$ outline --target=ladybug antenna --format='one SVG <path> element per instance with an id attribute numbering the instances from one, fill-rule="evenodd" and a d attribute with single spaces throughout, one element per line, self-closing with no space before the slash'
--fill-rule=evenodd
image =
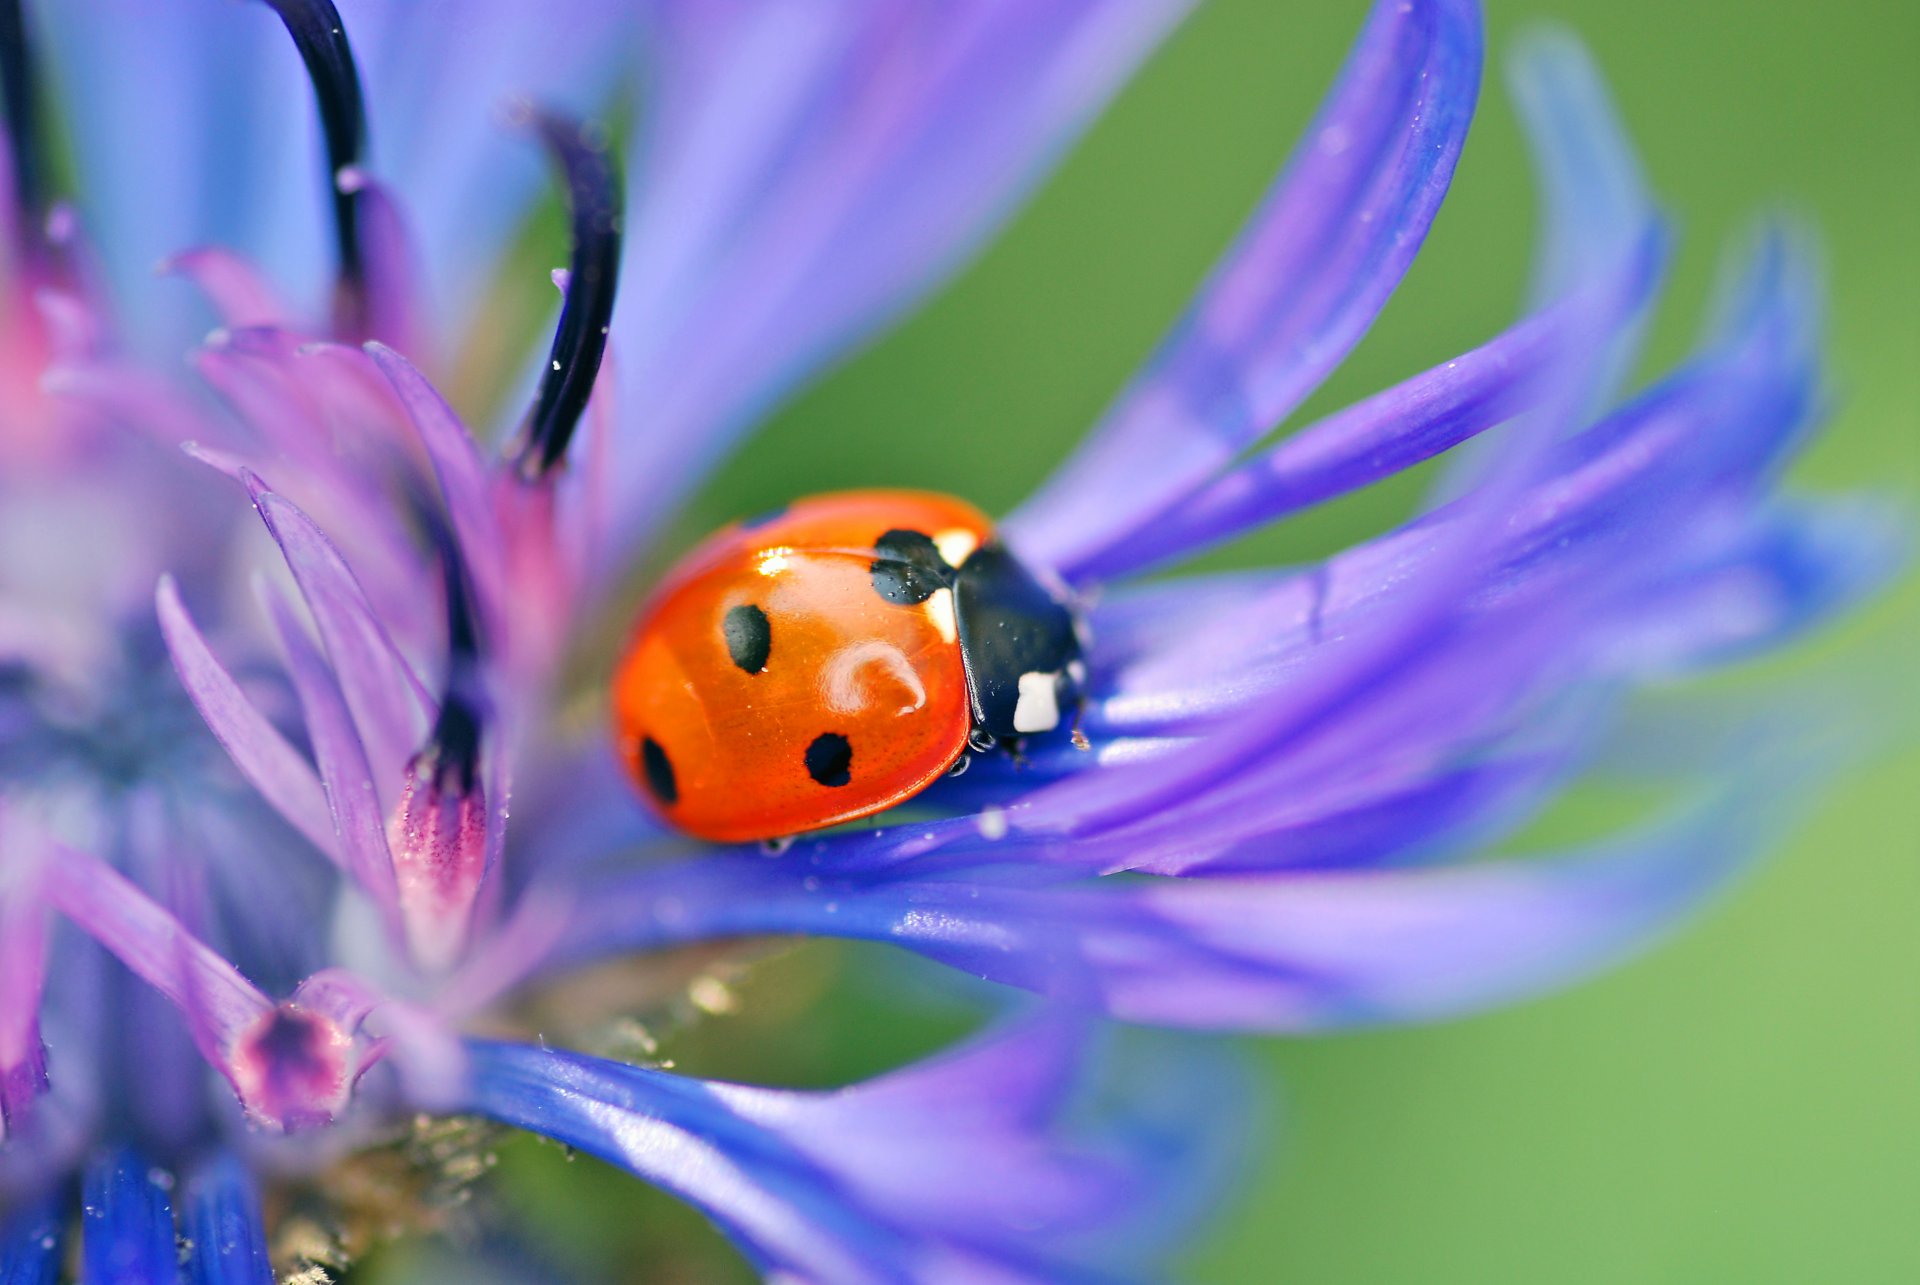
<path id="1" fill-rule="evenodd" d="M 356 64 L 341 18 L 332 0 L 262 0 L 280 16 L 305 65 L 315 93 L 325 143 L 339 265 L 335 299 L 336 327 L 349 334 L 363 334 L 367 326 L 365 267 L 360 238 L 358 195 L 345 182 L 349 172 L 363 164 L 367 138 L 364 102 Z"/>
<path id="2" fill-rule="evenodd" d="M 36 61 L 21 0 L 0 0 L 0 111 L 4 112 L 6 142 L 10 152 L 14 203 L 18 223 L 17 232 L 24 248 L 37 249 L 45 220 L 44 159 L 40 128 Z"/>
<path id="3" fill-rule="evenodd" d="M 563 307 L 543 377 L 527 421 L 516 467 L 524 479 L 534 482 L 549 475 L 562 462 L 591 394 L 604 357 L 614 304 L 621 248 L 623 211 L 620 178 L 603 129 L 559 115 L 534 111 L 530 119 L 560 171 L 570 208 L 573 245 Z"/>
<path id="4" fill-rule="evenodd" d="M 416 761 L 422 770 L 430 773 L 441 790 L 457 789 L 459 795 L 471 795 L 477 780 L 486 704 L 481 673 L 481 646 L 468 574 L 456 541 L 436 506 L 424 502 L 418 507 L 442 566 L 447 617 L 447 673 L 439 713 L 424 749 Z"/>

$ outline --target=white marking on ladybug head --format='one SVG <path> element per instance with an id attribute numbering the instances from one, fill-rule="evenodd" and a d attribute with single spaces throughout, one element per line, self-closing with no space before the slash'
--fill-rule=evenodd
<path id="1" fill-rule="evenodd" d="M 829 662 L 822 675 L 822 689 L 830 708 L 836 712 L 850 714 L 860 712 L 886 699 L 882 692 L 890 688 L 899 701 L 894 711 L 896 715 L 906 715 L 925 707 L 927 696 L 924 684 L 908 658 L 893 644 L 878 639 L 841 649 Z"/>
<path id="2" fill-rule="evenodd" d="M 961 528 L 956 528 L 936 533 L 931 539 L 941 556 L 950 566 L 957 568 L 979 547 L 979 540 L 974 532 Z"/>
<path id="3" fill-rule="evenodd" d="M 952 644 L 958 640 L 957 619 L 951 588 L 940 588 L 927 598 L 923 607 L 929 619 L 945 643 Z"/>
<path id="4" fill-rule="evenodd" d="M 1058 673 L 1028 672 L 1018 678 L 1018 695 L 1013 716 L 1013 726 L 1018 733 L 1026 734 L 1050 731 L 1059 725 L 1060 717 L 1057 695 Z"/>

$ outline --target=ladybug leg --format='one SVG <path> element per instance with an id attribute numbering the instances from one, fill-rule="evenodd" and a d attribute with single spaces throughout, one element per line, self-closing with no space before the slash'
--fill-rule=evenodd
<path id="1" fill-rule="evenodd" d="M 963 751 L 948 768 L 946 772 L 947 777 L 957 777 L 964 774 L 970 766 L 972 759 L 971 753 Z"/>

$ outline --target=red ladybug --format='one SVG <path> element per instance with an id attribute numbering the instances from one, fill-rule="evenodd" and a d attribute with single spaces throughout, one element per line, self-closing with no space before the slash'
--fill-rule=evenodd
<path id="1" fill-rule="evenodd" d="M 958 765 L 971 748 L 1009 747 L 1063 726 L 1077 708 L 1083 671 L 1076 620 L 1062 592 L 1042 583 L 995 540 L 990 520 L 964 501 L 933 493 L 875 490 L 817 496 L 716 533 L 687 556 L 646 607 L 613 681 L 614 720 L 623 755 L 646 796 L 665 821 L 696 836 L 721 841 L 771 839 L 867 816 L 909 798 Z"/>

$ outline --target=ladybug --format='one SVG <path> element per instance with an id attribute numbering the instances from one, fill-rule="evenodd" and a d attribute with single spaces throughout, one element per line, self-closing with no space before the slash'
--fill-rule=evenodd
<path id="1" fill-rule="evenodd" d="M 770 840 L 871 815 L 904 801 L 994 746 L 1017 753 L 1026 739 L 1062 728 L 1078 709 L 1082 676 L 1080 625 L 1062 587 L 1039 579 L 996 540 L 990 520 L 963 500 L 924 491 L 869 490 L 812 497 L 717 532 L 688 555 L 645 606 L 612 682 L 614 722 L 623 757 L 651 805 L 666 822 L 695 836 L 718 841 Z"/>

